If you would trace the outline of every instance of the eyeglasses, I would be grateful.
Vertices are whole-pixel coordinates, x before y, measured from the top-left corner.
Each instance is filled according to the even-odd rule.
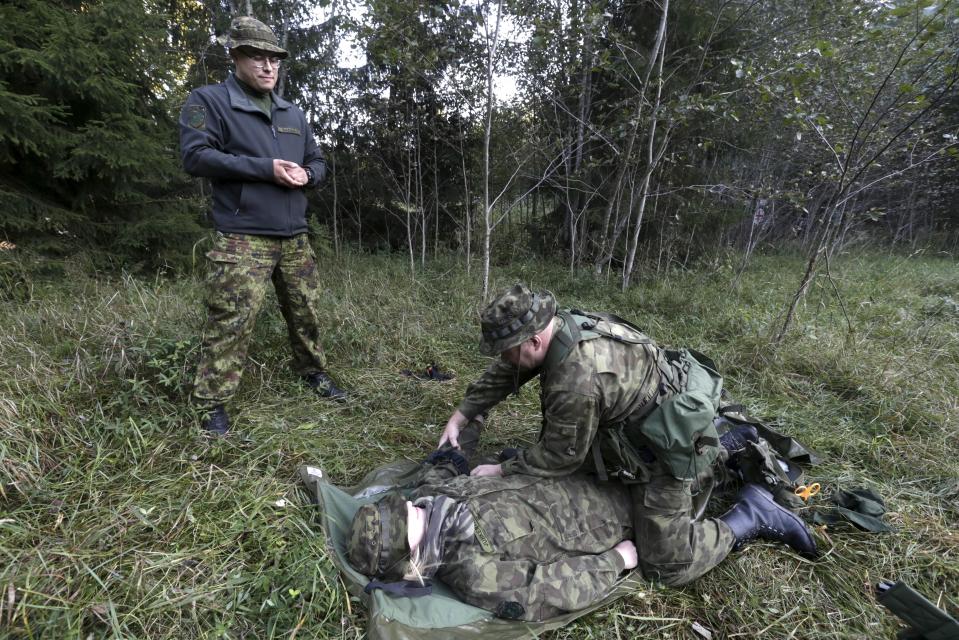
[[[266,67],[268,62],[273,68],[279,68],[282,62],[280,58],[274,56],[254,55],[248,55],[247,57],[253,62],[252,66],[258,70],[262,70]]]

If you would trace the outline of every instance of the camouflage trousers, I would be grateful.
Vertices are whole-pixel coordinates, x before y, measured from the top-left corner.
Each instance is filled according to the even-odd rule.
[[[315,255],[305,233],[289,238],[281,238],[216,232],[213,249],[206,254],[209,264],[206,298],[208,317],[203,331],[202,350],[194,382],[194,399],[202,406],[222,404],[231,399],[239,385],[250,339],[270,282],[275,289],[281,312],[285,320],[292,349],[294,374],[305,375],[323,370],[326,362],[321,342],[319,319],[316,310],[316,298],[319,285]]]
[[[674,586],[688,583],[704,574],[717,565],[730,553],[735,542],[732,530],[717,518],[700,519],[716,484],[713,468],[705,469],[694,480],[679,480],[673,477],[661,462],[653,461],[649,481],[630,486],[633,509],[633,521],[640,568],[646,578]],[[723,464],[726,456],[722,454],[716,464]]]

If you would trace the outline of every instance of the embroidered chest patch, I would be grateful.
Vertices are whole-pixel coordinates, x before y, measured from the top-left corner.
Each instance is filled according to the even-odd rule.
[[[493,553],[493,546],[487,534],[478,523],[474,521],[474,536],[479,543],[482,550],[487,553]]]
[[[277,132],[282,133],[297,135],[301,135],[300,129],[295,127],[277,127]]]
[[[189,105],[186,110],[186,119],[188,126],[200,130],[205,129],[205,122],[206,118],[205,107],[201,105]]]

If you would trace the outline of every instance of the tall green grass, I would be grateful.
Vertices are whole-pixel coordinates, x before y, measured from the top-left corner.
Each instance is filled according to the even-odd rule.
[[[363,609],[346,596],[326,555],[310,502],[296,488],[296,466],[313,463],[346,485],[378,465],[400,457],[420,458],[430,451],[467,385],[486,365],[477,350],[478,284],[454,261],[436,261],[411,280],[405,258],[349,256],[323,264],[323,310],[331,372],[351,391],[351,402],[337,406],[314,397],[289,371],[285,326],[272,300],[260,318],[240,393],[230,408],[236,424],[232,436],[217,440],[201,434],[187,402],[203,317],[197,281],[95,276],[69,269],[56,281],[20,274],[16,289],[0,303],[0,638],[287,638],[355,638],[365,636]],[[662,344],[696,347],[721,363],[730,392],[759,416],[777,416],[779,427],[819,451],[825,462],[808,473],[827,489],[869,486],[885,497],[895,533],[875,535],[841,527],[818,532],[823,558],[810,563],[775,545],[753,544],[692,585],[677,590],[653,585],[548,637],[558,638],[700,637],[691,628],[697,622],[723,638],[891,638],[899,623],[873,600],[867,587],[883,577],[902,578],[937,601],[955,606],[959,597],[959,268],[949,259],[861,254],[834,263],[835,287],[820,279],[805,299],[789,338],[777,348],[769,345],[802,269],[800,260],[757,256],[734,291],[735,257],[645,280],[625,294],[588,276],[571,277],[561,265],[516,264],[493,272],[494,290],[518,280],[553,290],[564,306],[613,311],[637,322]],[[493,412],[484,442],[491,449],[534,440],[539,429],[538,396],[534,384]],[[417,382],[398,373],[435,363],[457,375],[452,383]]]

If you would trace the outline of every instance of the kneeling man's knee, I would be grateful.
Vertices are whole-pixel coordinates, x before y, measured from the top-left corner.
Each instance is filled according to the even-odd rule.
[[[694,571],[692,565],[671,563],[661,564],[655,564],[647,562],[640,562],[640,567],[645,578],[652,581],[658,582],[667,586],[680,586],[686,584],[699,577],[700,573]]]

